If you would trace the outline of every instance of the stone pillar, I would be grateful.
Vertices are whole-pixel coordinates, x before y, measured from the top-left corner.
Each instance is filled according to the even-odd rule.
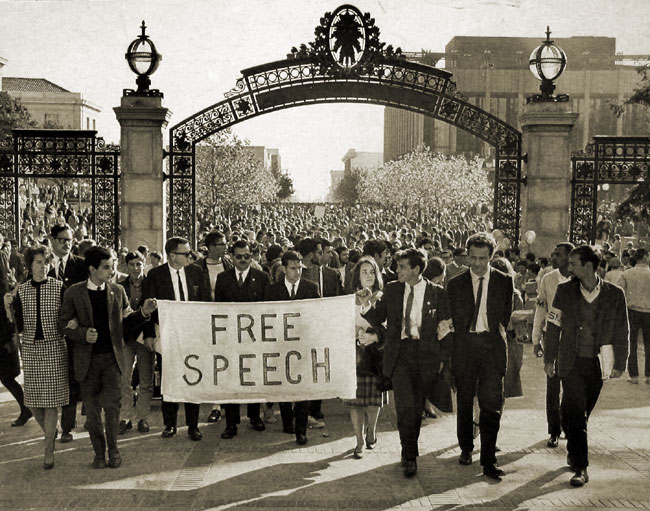
[[[570,224],[571,186],[571,158],[570,135],[579,115],[570,111],[570,102],[538,102],[526,104],[519,118],[520,125],[523,133],[523,152],[529,155],[524,174],[527,178],[527,185],[522,185],[521,191],[522,207],[521,233],[531,230],[535,231],[537,237],[530,250],[538,256],[549,256],[556,244],[562,241],[567,241]]]
[[[121,127],[120,151],[121,173],[121,197],[120,212],[122,245],[134,250],[139,244],[146,244],[152,250],[162,250],[166,239],[166,230],[165,225],[166,209],[163,181],[163,132],[172,113],[168,109],[163,107],[161,97],[123,96],[121,100],[121,106],[113,108]]]

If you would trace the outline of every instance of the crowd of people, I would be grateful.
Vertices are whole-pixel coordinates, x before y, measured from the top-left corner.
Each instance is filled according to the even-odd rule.
[[[114,249],[99,247],[69,223],[84,223],[74,211],[58,211],[39,227],[39,236],[20,247],[1,238],[0,269],[5,306],[0,314],[0,380],[20,405],[20,415],[11,425],[18,428],[34,417],[45,433],[43,469],[53,468],[55,439],[71,442],[81,400],[94,453],[93,466],[118,468],[122,462],[116,438],[135,427],[139,433],[148,433],[151,403],[160,381],[160,356],[156,352],[157,300],[239,302],[303,299],[356,294],[357,398],[345,400],[356,442],[352,457],[360,458],[377,444],[376,423],[393,390],[405,477],[417,474],[418,439],[423,417],[452,411],[455,390],[461,465],[471,465],[475,436],[481,435],[480,463],[486,476],[498,480],[505,476],[496,459],[496,443],[505,398],[524,394],[519,376],[524,343],[533,342],[534,353],[545,358],[549,447],[556,447],[562,430],[567,438],[573,486],[588,482],[586,421],[596,402],[604,375],[618,377],[628,368],[630,383],[638,384],[637,337],[641,330],[645,349],[645,383],[650,384],[650,273],[646,248],[604,243],[600,251],[561,242],[549,257],[537,257],[487,233],[492,229],[487,211],[429,213],[327,205],[312,206],[285,204],[270,208],[241,208],[211,222],[201,221],[202,234],[198,251],[185,238],[169,238],[162,254],[145,247]],[[282,430],[305,446],[309,429],[325,426],[320,400],[279,403]],[[206,421],[217,422],[225,418],[224,441],[238,435],[240,405],[215,403]],[[251,427],[259,432],[276,421],[271,403],[246,405]],[[163,439],[177,435],[178,403],[167,402],[162,395]],[[198,404],[184,403],[188,439],[201,441]],[[23,368],[24,387],[15,380]],[[606,307],[617,314],[601,314]]]

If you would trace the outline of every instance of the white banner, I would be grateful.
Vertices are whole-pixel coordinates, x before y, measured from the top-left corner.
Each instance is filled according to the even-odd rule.
[[[160,324],[160,343],[162,355],[162,393],[166,401],[202,403],[236,403],[298,401],[339,397],[354,398],[356,394],[355,316],[354,294],[339,297],[273,302],[235,303],[158,301]]]

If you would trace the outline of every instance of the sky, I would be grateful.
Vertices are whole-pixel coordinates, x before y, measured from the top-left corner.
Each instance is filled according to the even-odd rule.
[[[124,57],[129,43],[139,35],[142,19],[147,23],[147,32],[164,58],[152,79],[152,87],[164,92],[164,105],[173,113],[169,127],[224,99],[224,93],[233,88],[242,69],[284,58],[291,48],[313,40],[313,32],[323,14],[345,3],[319,0],[77,0],[42,1],[0,0],[0,56],[8,60],[3,76],[45,78],[73,92],[81,92],[85,99],[103,108],[97,124],[99,135],[109,142],[119,142],[119,127],[112,108],[119,105],[123,88],[135,88],[135,75],[130,71]],[[550,25],[553,37],[604,36],[617,38],[617,51],[628,54],[650,54],[650,0],[360,0],[353,3],[363,12],[370,12],[381,31],[381,40],[405,51],[444,51],[445,44],[455,36],[545,37],[546,25]],[[377,152],[383,151],[383,106],[337,104],[303,106],[261,116],[236,125],[233,131],[253,144],[279,149],[283,168],[291,174],[299,199],[316,200],[327,194],[329,171],[343,169],[342,156],[349,150]]]

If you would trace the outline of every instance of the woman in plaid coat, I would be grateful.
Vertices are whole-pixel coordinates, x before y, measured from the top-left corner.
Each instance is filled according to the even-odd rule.
[[[51,469],[54,464],[54,445],[58,408],[69,403],[68,364],[66,344],[63,336],[58,327],[58,320],[64,289],[62,281],[47,276],[50,264],[51,254],[47,247],[39,246],[27,250],[26,261],[31,278],[18,286],[16,296],[13,303],[15,323],[22,334],[21,340],[24,377],[25,404],[31,408],[37,421],[45,433],[44,456],[43,469]]]

